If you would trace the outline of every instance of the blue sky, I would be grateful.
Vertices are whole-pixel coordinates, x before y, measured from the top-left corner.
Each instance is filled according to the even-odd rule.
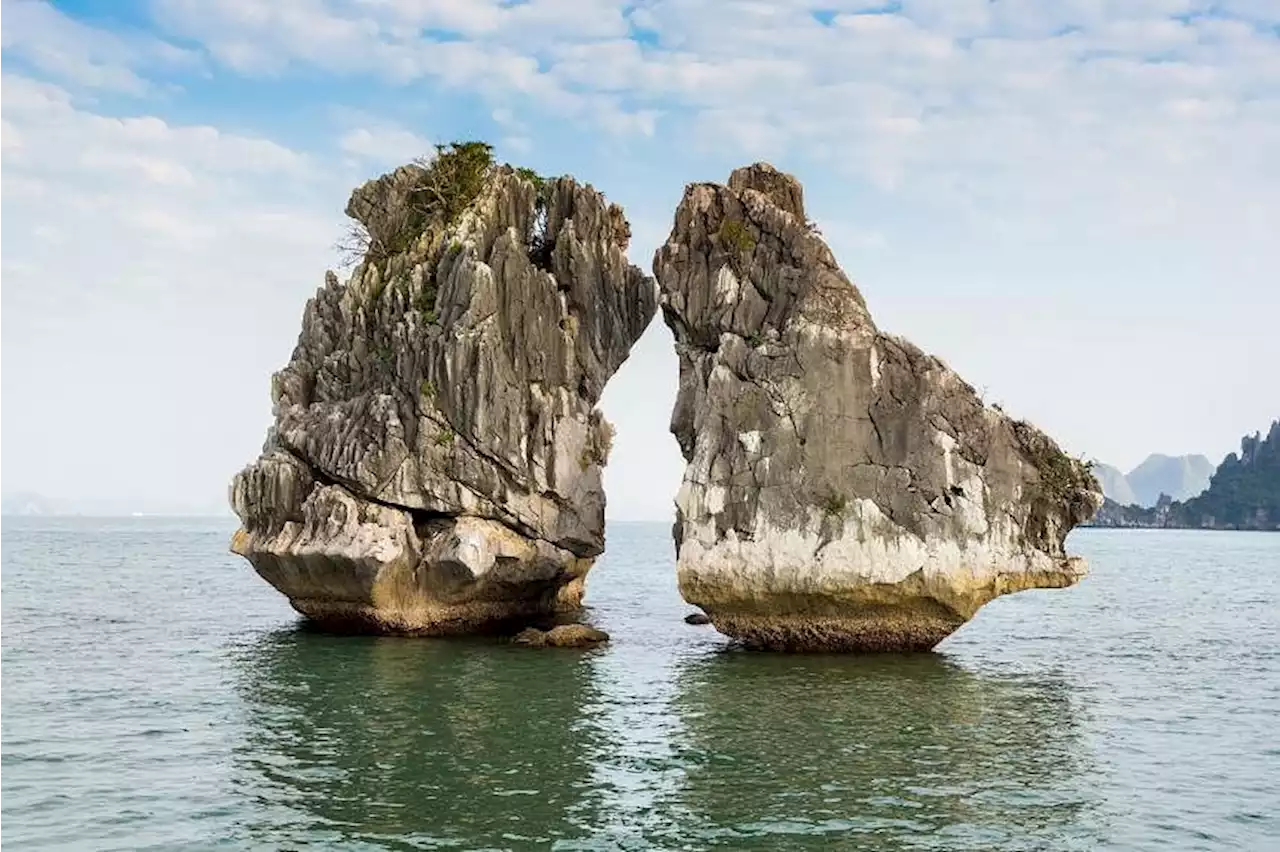
[[[269,419],[268,376],[289,358],[304,301],[323,280],[350,188],[448,139],[486,138],[505,159],[549,173],[573,172],[624,205],[633,225],[633,260],[648,269],[686,181],[723,180],[734,166],[764,158],[804,180],[810,210],[881,326],[940,356],[1012,413],[1038,422],[1070,450],[1129,468],[1150,452],[1203,452],[1215,460],[1279,414],[1276,271],[1280,266],[1280,6],[1273,0],[905,0],[899,3],[709,0],[530,0],[156,0],[140,3],[3,0],[3,286],[4,487],[122,508],[221,509],[227,478],[257,452]],[[682,466],[667,427],[676,369],[668,332],[657,321],[608,390],[603,406],[620,431],[607,481],[611,516],[667,518]]]

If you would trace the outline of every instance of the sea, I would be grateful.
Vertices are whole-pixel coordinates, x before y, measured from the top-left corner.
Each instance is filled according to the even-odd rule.
[[[1084,529],[1071,533],[1068,549],[1088,557],[1092,574],[1073,589],[1022,592],[997,600],[931,653],[904,655],[778,655],[741,650],[711,628],[682,622],[691,609],[676,593],[669,523],[610,523],[607,552],[588,578],[586,617],[613,637],[596,650],[529,649],[493,641],[328,636],[306,628],[283,598],[227,550],[234,519],[5,518],[2,529],[2,841],[8,850],[226,850],[1280,850],[1280,534]]]

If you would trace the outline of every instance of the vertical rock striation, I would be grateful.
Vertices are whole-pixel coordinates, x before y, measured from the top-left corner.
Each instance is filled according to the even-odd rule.
[[[363,258],[344,285],[332,272],[307,307],[291,362],[272,378],[275,422],[259,459],[234,477],[230,499],[242,523],[231,546],[302,613],[327,625],[364,630],[428,634],[468,632],[577,607],[585,577],[604,544],[602,474],[613,431],[594,405],[657,309],[654,282],[625,260],[630,231],[621,210],[590,187],[566,177],[545,182],[528,172],[490,164],[486,147],[469,173],[444,151],[433,164],[404,167],[356,189],[346,210],[363,227]]]
[[[676,538],[679,587],[685,600],[704,609],[719,630],[757,647],[790,650],[903,650],[932,648],[998,595],[1031,588],[1071,586],[1086,572],[1083,560],[1064,553],[1064,537],[1101,505],[1101,491],[1085,465],[1067,456],[1041,431],[984,405],[972,387],[938,359],[876,328],[860,295],[806,219],[800,183],[765,163],[736,170],[727,185],[697,184],[687,187],[667,243],[654,256],[664,319],[674,333],[680,366],[679,393],[670,425],[688,465],[677,500]]]

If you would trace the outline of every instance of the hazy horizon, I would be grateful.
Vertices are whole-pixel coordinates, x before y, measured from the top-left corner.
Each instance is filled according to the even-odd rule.
[[[924,2],[625,3],[291,0],[251,8],[233,0],[98,3],[3,0],[3,235],[3,491],[136,512],[168,507],[221,514],[230,477],[259,453],[270,420],[269,377],[289,360],[305,303],[335,264],[346,199],[353,187],[449,139],[490,139],[500,158],[549,174],[572,173],[622,204],[633,226],[632,260],[648,271],[686,182],[726,179],[732,167],[763,159],[801,178],[809,211],[883,330],[903,336],[944,360],[1012,415],[1036,422],[1068,451],[1129,471],[1150,453],[1205,455],[1214,464],[1280,415],[1274,384],[1280,202],[1280,7],[1251,0],[1123,0],[1113,3]],[[618,431],[606,482],[610,518],[667,520],[684,465],[667,427],[678,378],[670,334],[658,317],[608,387],[601,406]]]

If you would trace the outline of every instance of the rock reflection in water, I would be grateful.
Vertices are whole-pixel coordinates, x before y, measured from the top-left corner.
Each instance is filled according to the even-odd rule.
[[[847,657],[720,653],[691,662],[680,675],[678,709],[689,735],[683,803],[689,809],[688,848],[777,849],[821,848],[978,850],[1095,848],[1098,839],[1085,835],[1084,811],[1097,803],[1081,781],[1091,761],[1081,737],[1074,696],[1066,684],[1045,678],[977,676],[938,655]]]
[[[318,844],[343,849],[463,848],[585,850],[644,849],[849,849],[999,850],[1096,848],[1104,823],[1092,784],[1100,770],[1080,730],[1089,692],[1050,674],[983,675],[936,654],[864,657],[759,655],[666,636],[636,637],[601,651],[532,650],[481,642],[326,636],[300,630],[275,633],[234,653],[246,734],[236,753],[236,794],[254,804],[235,841],[275,849]]]
[[[237,750],[237,783],[256,801],[258,818],[243,826],[243,841],[266,848],[313,848],[317,842],[344,849],[477,848],[545,848],[559,838],[582,834],[572,823],[590,780],[590,767],[583,762],[585,734],[574,725],[588,693],[587,654],[535,651],[491,644],[370,637],[335,637],[295,630],[275,633],[237,651],[238,690],[244,702],[246,740]]]

